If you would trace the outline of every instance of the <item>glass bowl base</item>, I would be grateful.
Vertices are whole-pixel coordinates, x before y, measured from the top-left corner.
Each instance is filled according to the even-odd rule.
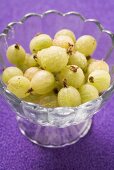
[[[21,117],[17,116],[17,120],[18,122],[19,128],[22,134],[27,137],[30,141],[43,147],[54,148],[58,148],[67,146],[75,143],[81,138],[85,136],[88,132],[91,126],[92,122],[92,120],[90,119],[82,123],[77,125],[73,125],[62,128],[53,126],[48,126],[37,124],[32,123],[29,121]]]

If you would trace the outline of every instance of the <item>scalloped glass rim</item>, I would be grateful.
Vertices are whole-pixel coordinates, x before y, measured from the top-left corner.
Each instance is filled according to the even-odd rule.
[[[9,31],[13,26],[18,24],[22,24],[29,18],[33,16],[37,16],[41,18],[42,18],[51,13],[56,13],[54,14],[60,15],[64,17],[68,15],[75,15],[79,17],[80,17],[80,19],[84,22],[91,22],[95,23],[97,27],[98,27],[100,31],[105,33],[109,35],[112,41],[112,47],[110,53],[113,51],[114,47],[114,34],[110,31],[104,28],[100,22],[98,20],[94,19],[88,19],[83,16],[79,13],[74,11],[66,12],[68,13],[63,13],[59,11],[55,10],[49,10],[41,14],[37,13],[29,13],[25,15],[24,16],[23,18],[16,22],[10,22],[3,31],[0,35],[0,38],[4,36],[8,36],[7,35]],[[88,102],[77,107],[62,107],[50,108],[46,108],[47,109],[56,110],[54,109],[61,108],[74,109],[74,110],[79,108],[80,109],[84,108],[83,109],[88,107],[92,104],[93,104],[98,101],[100,101],[101,104],[103,102],[101,101],[106,101],[112,93],[114,90],[114,84],[113,82],[107,91],[106,91],[99,97],[95,100]],[[16,101],[20,103],[24,103],[35,108],[43,108],[45,107],[40,106],[40,105],[28,102],[26,102],[18,98],[13,94],[9,91],[7,90],[5,85],[0,79],[0,88],[2,89],[1,92],[1,94],[4,90],[6,94],[10,94],[15,100]]]

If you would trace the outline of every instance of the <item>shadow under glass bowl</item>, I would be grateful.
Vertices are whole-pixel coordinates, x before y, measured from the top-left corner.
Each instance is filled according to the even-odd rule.
[[[106,91],[99,97],[97,99],[87,103],[83,104],[78,107],[68,107],[46,108],[42,107],[36,104],[25,102],[17,97],[7,90],[1,79],[0,82],[0,94],[3,99],[11,105],[12,109],[16,112],[17,121],[19,126],[20,131],[28,138],[33,142],[42,146],[47,147],[53,147],[55,148],[73,144],[74,143],[87,134],[91,126],[93,116],[104,104],[113,92],[114,90],[114,58],[113,60],[114,52],[114,34],[104,28],[100,23],[100,22],[94,19],[87,19],[80,14],[72,11],[64,14],[58,11],[54,10],[49,10],[42,14],[32,13],[26,14],[20,21],[16,22],[9,23],[2,33],[0,35],[0,74],[2,74],[3,69],[11,64],[7,61],[6,54],[7,47],[12,44],[18,42],[24,47],[27,52],[29,52],[29,43],[33,36],[37,33],[46,33],[53,37],[55,33],[59,30],[63,28],[71,29],[75,34],[77,38],[82,35],[87,34],[91,35],[95,37],[98,45],[93,57],[97,59],[103,59],[109,64],[110,68],[111,80],[111,84],[110,88]]]

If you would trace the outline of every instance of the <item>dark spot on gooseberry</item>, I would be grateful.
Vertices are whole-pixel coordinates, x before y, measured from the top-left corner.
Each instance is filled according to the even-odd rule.
[[[74,45],[68,42],[69,47],[73,47]]]
[[[55,94],[58,94],[58,90],[59,89],[55,88],[53,90]]]
[[[66,89],[68,87],[67,82],[67,80],[65,78],[63,81],[63,85]]]
[[[15,46],[16,49],[19,50],[19,44],[16,43]]]
[[[2,70],[3,72],[5,69],[5,67],[3,67]]]
[[[87,61],[88,60],[91,59],[91,56],[86,56]]]
[[[33,54],[33,58],[36,59],[37,58],[37,54]]]
[[[70,68],[71,71],[76,72],[77,72],[78,67],[73,65],[71,65]]]
[[[91,77],[89,77],[89,81],[92,83],[94,83],[94,79],[91,75]]]
[[[67,54],[72,55],[73,50],[74,46],[73,44],[68,43],[68,45]]]
[[[33,48],[33,52],[36,52],[35,48],[34,50]]]
[[[25,93],[30,93],[30,95],[33,91],[33,89],[31,88]]]
[[[33,58],[36,62],[37,60],[37,54],[33,54]]]
[[[100,96],[104,93],[102,92],[100,92],[99,95]]]
[[[42,70],[43,70],[47,69],[40,66],[38,67]]]

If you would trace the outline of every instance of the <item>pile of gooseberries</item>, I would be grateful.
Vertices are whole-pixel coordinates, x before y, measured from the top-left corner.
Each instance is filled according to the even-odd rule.
[[[76,39],[75,34],[71,30],[63,29],[58,31],[55,35],[53,39],[47,34],[38,34],[34,36],[30,42],[30,53],[26,53],[25,49],[21,45],[17,43],[12,45],[8,47],[6,54],[8,60],[12,66],[5,68],[2,74],[2,80],[6,85],[8,90],[21,99],[27,102],[30,102],[38,104],[44,107],[75,107],[80,105],[84,103],[95,99],[99,97],[99,95],[105,91],[109,88],[111,79],[110,77],[108,64],[102,60],[97,60],[91,57],[95,50],[97,46],[96,40],[93,36],[89,35],[84,35]]]

